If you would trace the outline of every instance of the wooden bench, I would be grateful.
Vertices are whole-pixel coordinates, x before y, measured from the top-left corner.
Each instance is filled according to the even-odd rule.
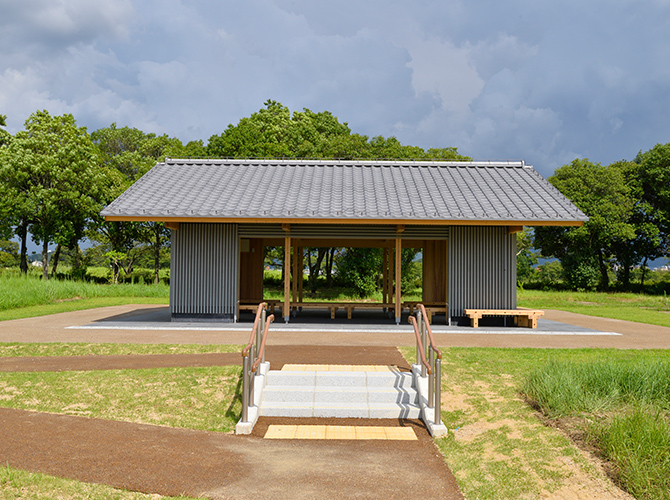
[[[392,304],[356,302],[292,302],[291,307],[294,311],[298,308],[307,309],[328,309],[331,314],[331,319],[335,319],[335,314],[339,309],[343,309],[347,311],[347,318],[351,320],[353,311],[357,308],[360,309],[391,309],[395,306]]]
[[[274,314],[275,308],[279,306],[282,302],[278,300],[261,300],[255,303],[246,302],[238,304],[238,315],[239,317],[239,312],[244,311],[249,311],[255,314],[259,304],[259,303],[264,302],[267,304],[267,308],[269,309],[271,314]]]
[[[435,303],[427,303],[419,301],[414,302],[407,302],[403,303],[403,307],[409,308],[409,314],[412,315],[414,314],[414,310],[418,304],[423,304],[427,314],[428,318],[429,324],[432,324],[432,318],[433,314],[444,313],[446,318],[447,324],[449,321],[447,308],[447,304]]]
[[[479,325],[479,320],[484,316],[514,316],[516,326],[526,327],[534,329],[537,328],[537,319],[544,315],[544,311],[538,310],[517,309],[515,310],[493,309],[465,309],[465,315],[471,319],[472,328],[477,328]]]

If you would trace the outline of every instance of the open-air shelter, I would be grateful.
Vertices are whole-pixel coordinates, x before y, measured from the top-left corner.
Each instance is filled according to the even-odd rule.
[[[309,307],[302,299],[302,247],[370,247],[383,249],[383,300],[373,306],[391,310],[399,323],[403,309],[414,305],[403,301],[401,291],[401,248],[410,247],[423,249],[423,301],[434,313],[444,312],[448,321],[463,317],[466,308],[516,309],[516,234],[525,226],[581,226],[588,218],[530,166],[521,161],[355,161],[267,159],[257,160],[219,159],[167,159],[150,170],[102,212],[107,221],[161,221],[171,230],[170,308],[172,320],[208,320],[237,321],[240,311],[263,300],[263,247],[281,246],[285,247],[283,317],[288,322],[292,308]],[[361,304],[338,304],[349,313]]]

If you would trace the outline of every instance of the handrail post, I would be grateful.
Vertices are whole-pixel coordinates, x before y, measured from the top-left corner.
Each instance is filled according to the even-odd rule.
[[[425,336],[423,332],[425,331],[425,326],[424,319],[420,311],[417,311],[417,316],[419,319],[418,323],[419,327],[419,331],[421,340],[421,347],[417,348],[422,350],[422,357],[426,357],[426,347]],[[426,378],[427,374],[425,365],[421,363],[421,376]],[[419,357],[417,363],[420,363],[420,359]]]
[[[257,340],[257,346],[260,346],[262,334],[263,330],[264,332],[266,322],[267,320],[266,315],[267,317],[267,309],[264,307],[261,313],[261,321],[259,325]],[[264,364],[265,360],[265,351],[263,351],[262,356],[262,361]]]
[[[249,369],[250,371],[249,362],[249,355],[243,357],[243,376],[242,399],[242,422],[248,422],[249,393]]]
[[[441,359],[437,358],[435,361],[434,369],[435,385],[435,407],[434,424],[437,425],[441,424]]]
[[[435,385],[434,381],[435,373],[433,369],[433,373],[429,375],[428,384],[428,407],[432,407],[434,404],[434,397],[435,393],[434,392]],[[432,346],[429,346],[429,363],[432,369],[434,366],[435,356]]]
[[[416,345],[416,364],[419,365],[421,364],[419,338],[417,338]],[[419,331],[420,332],[421,332],[422,326],[422,317],[419,312],[418,310],[416,314]],[[422,369],[422,376],[424,376],[423,367]]]

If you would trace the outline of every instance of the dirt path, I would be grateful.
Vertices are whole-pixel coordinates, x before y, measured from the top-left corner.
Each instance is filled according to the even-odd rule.
[[[105,484],[122,489],[167,495],[205,496],[216,499],[275,498],[279,499],[344,498],[406,498],[410,494],[433,499],[462,499],[454,479],[425,430],[416,422],[407,422],[420,438],[416,441],[352,441],[266,440],[258,436],[241,437],[211,432],[198,431],[0,408],[0,460],[11,467],[89,482]],[[366,421],[357,425],[399,425],[397,421]]]
[[[463,499],[451,473],[422,423],[417,421],[351,419],[299,419],[300,424],[411,426],[419,439],[415,441],[284,440],[264,440],[264,432],[271,423],[296,423],[295,419],[260,419],[252,436],[241,436],[10,409],[0,409],[0,463],[32,472],[40,472],[87,482],[106,484],[117,488],[167,495],[205,496],[216,499],[274,498],[282,499],[343,498],[407,498],[409,494],[431,499]],[[224,354],[48,357],[40,358],[0,358],[0,371],[126,369],[164,366],[202,366],[216,364],[240,364],[240,353]],[[392,364],[408,370],[407,363],[396,348],[386,347],[319,347],[275,346],[267,356],[274,368],[279,368],[288,362],[300,362],[363,364]]]

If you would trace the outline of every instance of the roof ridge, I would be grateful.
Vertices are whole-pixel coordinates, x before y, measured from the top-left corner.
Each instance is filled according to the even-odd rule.
[[[315,165],[370,166],[413,166],[440,167],[444,166],[455,167],[476,167],[533,168],[523,160],[423,160],[419,159],[413,160],[373,159],[346,160],[330,159],[254,158],[222,158],[218,159],[174,158],[165,157],[164,165],[181,164],[248,164],[257,165],[261,164],[274,165],[282,164],[293,165]]]

